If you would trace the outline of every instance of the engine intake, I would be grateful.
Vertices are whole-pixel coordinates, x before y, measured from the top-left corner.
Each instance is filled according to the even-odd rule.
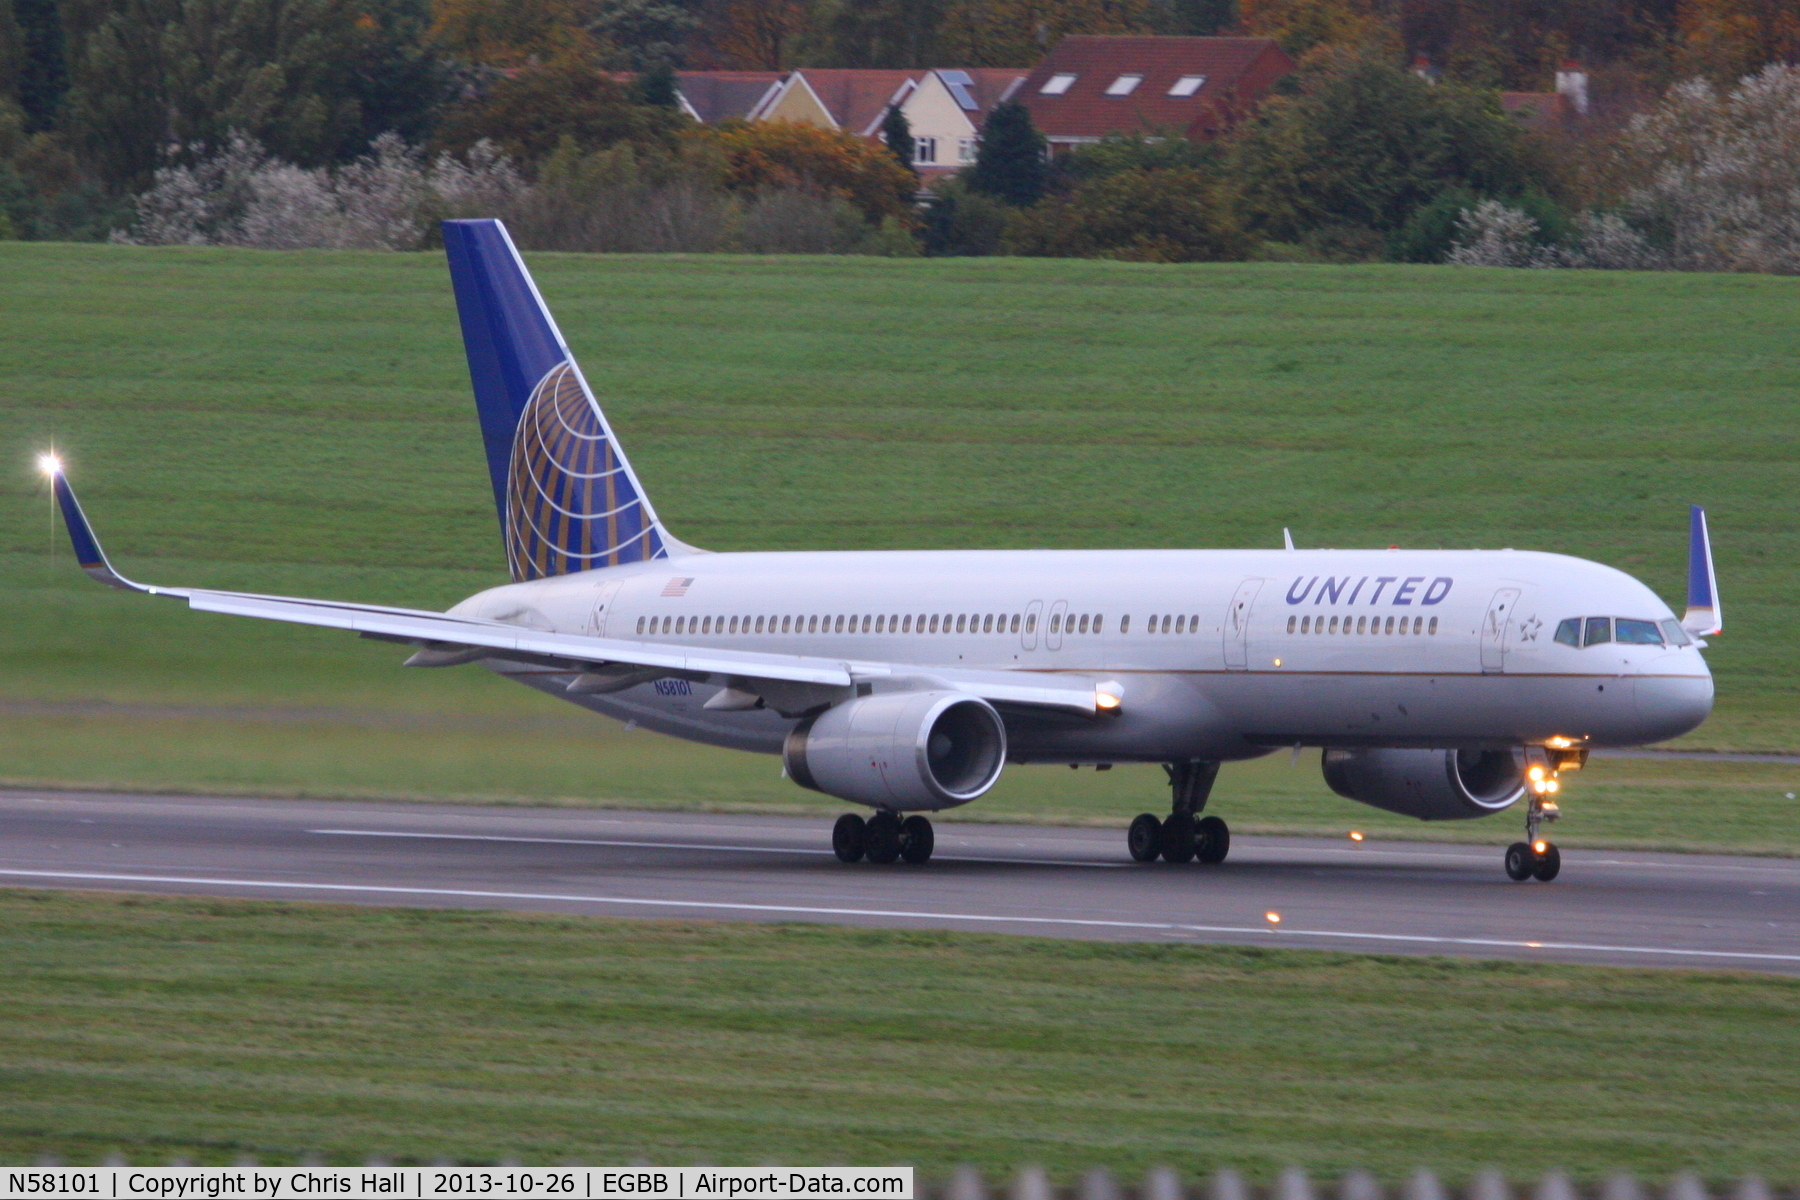
[[[998,779],[1006,758],[1005,728],[998,714],[986,701],[960,693],[936,691],[876,694],[847,701],[793,727],[784,743],[783,756],[788,775],[799,785],[837,797],[893,811],[934,810],[966,803],[987,792]]]
[[[1325,780],[1336,794],[1385,810],[1425,820],[1469,819],[1491,815],[1512,805],[1525,794],[1526,786],[1520,764],[1509,750],[1325,749],[1321,761]]]

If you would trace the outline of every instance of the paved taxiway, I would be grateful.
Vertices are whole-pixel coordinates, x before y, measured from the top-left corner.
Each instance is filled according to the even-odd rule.
[[[830,812],[815,819],[606,811],[34,792],[0,793],[0,885],[225,895],[350,903],[521,909],[603,915],[806,921],[1112,939],[1229,943],[1395,953],[1473,955],[1646,966],[1745,969],[1800,974],[1800,860],[1565,850],[1561,878],[1552,884],[1508,882],[1495,847],[1239,837],[1222,867],[1132,864],[1118,831],[938,822],[937,856],[926,866],[841,864],[829,853]]]

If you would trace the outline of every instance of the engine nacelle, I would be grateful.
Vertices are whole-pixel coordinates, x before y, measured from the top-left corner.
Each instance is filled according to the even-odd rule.
[[[1487,816],[1511,806],[1525,794],[1526,785],[1521,766],[1509,750],[1326,749],[1321,759],[1325,780],[1336,794],[1382,809],[1424,820],[1454,820]]]
[[[788,775],[802,786],[851,801],[893,811],[936,810],[966,803],[987,792],[998,779],[1006,758],[1005,728],[998,714],[987,701],[954,691],[880,693],[844,702],[798,724],[788,735],[782,752]]]

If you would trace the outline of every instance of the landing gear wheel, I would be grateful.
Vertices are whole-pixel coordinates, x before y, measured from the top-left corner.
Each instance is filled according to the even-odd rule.
[[[1535,872],[1535,861],[1531,848],[1526,842],[1515,842],[1508,847],[1505,854],[1505,870],[1508,878],[1516,882],[1523,882],[1531,878]]]
[[[833,828],[832,839],[833,851],[842,862],[850,863],[858,862],[864,855],[866,842],[866,824],[863,818],[853,813],[845,813],[839,817]]]
[[[867,858],[871,863],[886,864],[895,862],[899,857],[901,850],[900,821],[893,813],[880,812],[869,819],[866,825],[864,849]]]
[[[1160,837],[1162,858],[1171,863],[1186,863],[1194,859],[1196,848],[1196,825],[1192,816],[1184,813],[1175,813],[1162,822]]]
[[[922,864],[928,861],[934,848],[934,832],[930,821],[923,816],[913,815],[901,822],[899,831],[900,843],[900,856],[906,862],[912,864]]]
[[[1128,832],[1128,849],[1133,860],[1140,863],[1154,862],[1160,855],[1162,823],[1156,816],[1147,813],[1138,815],[1131,823]]]
[[[1539,881],[1550,882],[1556,878],[1560,870],[1560,851],[1553,843],[1544,843],[1545,848],[1542,853],[1533,855],[1532,875]]]
[[[1196,856],[1202,864],[1216,864],[1225,861],[1230,849],[1230,834],[1227,822],[1216,816],[1202,817],[1196,826]]]

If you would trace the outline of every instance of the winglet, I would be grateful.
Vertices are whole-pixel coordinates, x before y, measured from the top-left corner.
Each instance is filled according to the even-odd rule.
[[[1695,637],[1709,637],[1722,631],[1722,610],[1719,600],[1705,510],[1697,505],[1691,507],[1691,520],[1687,609],[1682,621],[1683,629]]]
[[[1290,530],[1285,526],[1283,530],[1284,540],[1284,548],[1290,552],[1296,549]]]
[[[47,467],[51,479],[54,496],[63,516],[78,564],[93,579],[119,589],[155,594],[160,590],[131,581],[115,571],[106,557],[60,465]]]

